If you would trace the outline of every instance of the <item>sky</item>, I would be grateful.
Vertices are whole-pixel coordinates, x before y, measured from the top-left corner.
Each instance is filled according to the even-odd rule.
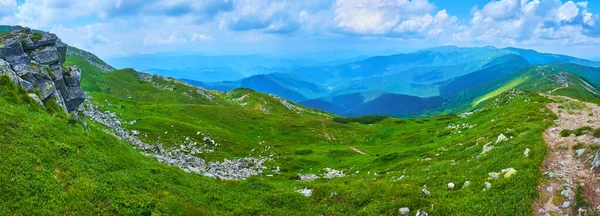
[[[92,52],[103,58],[162,52],[190,52],[220,55],[235,54],[262,54],[304,56],[321,52],[354,52],[370,55],[395,52],[408,52],[441,45],[515,47],[587,58],[600,57],[600,0],[576,1],[554,0],[84,0],[0,0],[0,25],[20,25],[55,33],[66,43]]]

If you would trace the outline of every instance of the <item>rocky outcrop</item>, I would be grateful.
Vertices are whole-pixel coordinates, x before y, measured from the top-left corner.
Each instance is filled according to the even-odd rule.
[[[66,56],[67,46],[56,35],[49,33],[31,32],[30,28],[22,28],[18,27],[13,31],[0,35],[0,75],[8,75],[12,81],[18,84],[28,91],[38,90],[39,94],[38,97],[40,101],[45,102],[52,98],[68,112],[76,110],[79,105],[82,104],[86,97],[84,92],[80,87],[81,71],[75,67],[63,68]]]

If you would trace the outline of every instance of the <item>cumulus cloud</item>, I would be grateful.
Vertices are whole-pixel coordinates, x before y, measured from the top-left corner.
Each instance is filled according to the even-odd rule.
[[[446,26],[450,26],[455,22],[457,18],[449,15],[446,10],[439,11],[434,15],[431,14],[436,6],[426,0],[337,0],[335,6],[335,22],[336,26],[341,32],[345,33],[361,35],[378,35],[396,37],[421,37],[431,34],[438,34],[442,32]]]
[[[223,41],[265,41],[290,38],[298,39],[311,38],[323,39],[340,38],[350,40],[374,39],[407,40],[417,39],[431,45],[442,44],[475,45],[484,44],[501,45],[558,44],[562,46],[577,44],[600,44],[600,18],[587,7],[600,7],[596,1],[558,0],[491,0],[480,7],[473,8],[470,15],[458,19],[453,12],[435,5],[436,0],[227,0],[91,0],[84,1],[66,0],[26,0],[18,5],[16,0],[0,0],[0,23],[23,25],[58,32],[68,43],[100,52],[104,49],[110,49],[116,52],[124,46],[128,46],[132,49],[153,49],[161,46],[184,47],[188,44],[206,47],[213,43],[200,43],[214,40]]]
[[[593,41],[596,37],[600,37],[597,30],[598,22],[597,16],[587,11],[588,2],[579,2],[567,1],[563,3],[559,0],[501,0],[487,3],[482,10],[475,9],[466,33],[471,36],[470,40],[491,42],[500,41],[511,44],[528,43],[538,43],[542,40],[556,40],[562,43],[579,43]]]

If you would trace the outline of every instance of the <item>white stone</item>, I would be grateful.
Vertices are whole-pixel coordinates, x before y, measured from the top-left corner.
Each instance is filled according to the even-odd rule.
[[[422,193],[428,196],[432,195],[430,194],[432,193],[425,189],[422,189]]]
[[[454,190],[455,186],[455,184],[451,182],[452,183],[448,183],[448,187],[450,190]]]
[[[470,181],[465,181],[463,185],[463,189],[464,188],[468,187],[471,183]]]
[[[411,214],[410,213],[410,209],[406,207],[401,208],[399,210],[399,214],[403,216]]]
[[[500,143],[501,142],[510,140],[503,134],[500,134],[497,139],[496,144]]]
[[[310,189],[305,188],[303,189],[296,190],[296,192],[303,194],[306,197],[310,197],[312,195],[313,191],[314,190]]]
[[[530,150],[528,147],[524,152],[525,157],[529,157]]]

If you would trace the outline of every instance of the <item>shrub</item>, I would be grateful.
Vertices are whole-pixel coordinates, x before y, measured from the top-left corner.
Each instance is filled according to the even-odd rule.
[[[567,137],[571,135],[573,132],[574,131],[566,129],[562,131],[561,131],[560,135],[563,137]]]
[[[333,118],[333,121],[344,124],[348,124],[349,123],[354,122],[367,125],[369,124],[373,124],[386,119],[389,117],[381,116],[363,116],[361,117],[349,118],[337,117]]]
[[[592,129],[591,127],[587,126],[579,128],[576,130],[575,131],[575,135],[577,136],[581,136],[581,135],[589,133]]]
[[[593,133],[592,133],[594,137],[599,138],[600,138],[600,128],[593,130]]]
[[[43,35],[41,33],[37,32],[36,32],[32,34],[31,39],[35,41],[40,41],[43,37]]]
[[[295,154],[298,155],[307,155],[313,153],[313,150],[309,149],[301,149],[303,150],[299,150],[295,151]]]

